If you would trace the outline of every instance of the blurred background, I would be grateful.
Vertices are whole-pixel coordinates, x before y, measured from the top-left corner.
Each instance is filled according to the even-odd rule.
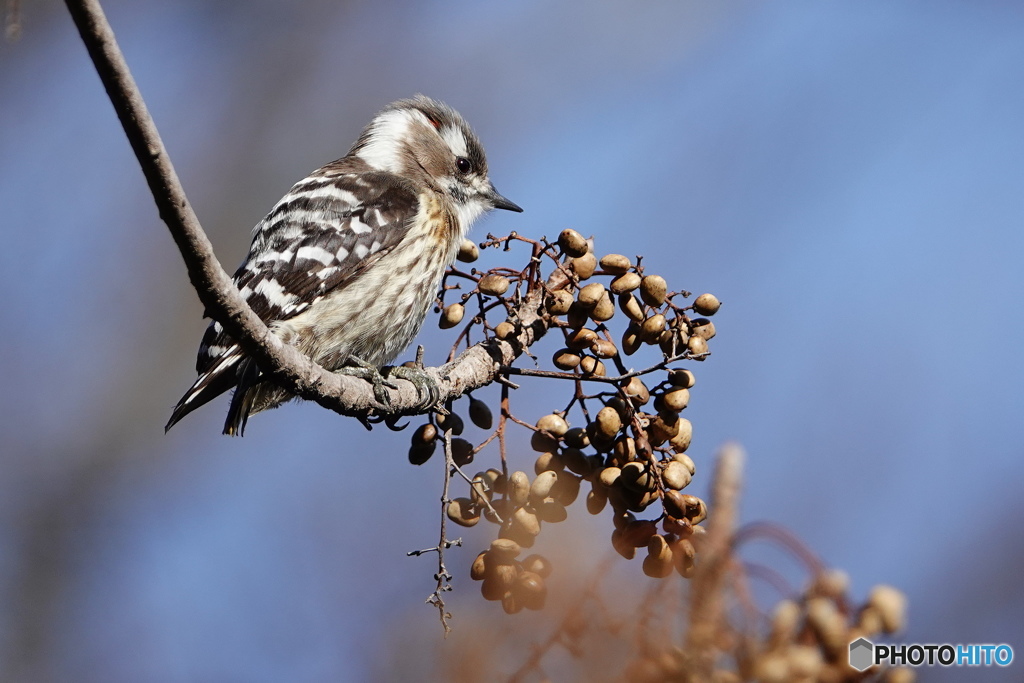
[[[250,229],[295,180],[344,153],[373,114],[389,101],[423,91],[463,112],[485,142],[496,187],[527,212],[489,216],[475,231],[553,237],[566,226],[595,236],[599,251],[638,255],[676,286],[722,299],[712,357],[699,366],[687,416],[694,424],[695,493],[706,492],[711,454],[726,439],[741,441],[749,454],[742,517],[785,525],[829,564],[849,572],[858,599],[877,583],[895,584],[910,597],[910,623],[903,642],[1009,643],[1024,655],[1023,521],[1024,375],[1024,6],[1008,2],[784,3],[700,2],[327,2],[105,0],[104,6],[199,217],[229,271],[247,251]],[[63,3],[21,2],[21,39],[0,43],[0,289],[8,294],[0,347],[0,679],[22,681],[354,681],[416,676],[473,634],[473,623],[546,625],[544,613],[507,618],[465,578],[469,563],[495,532],[491,526],[465,531],[466,548],[452,550],[454,633],[443,644],[436,612],[422,603],[433,588],[434,557],[406,558],[406,551],[436,544],[441,461],[416,468],[406,462],[408,435],[364,428],[313,405],[293,404],[251,420],[244,440],[219,435],[227,400],[211,403],[164,436],[168,411],[194,378],[194,355],[205,324],[197,297]],[[585,574],[608,551],[609,520],[589,518],[580,504],[538,550]],[[514,393],[513,409],[530,421],[550,409],[550,387],[539,380]],[[454,336],[428,324],[420,339],[436,363]],[[1020,680],[1019,662],[1008,670],[971,670],[971,680]],[[963,670],[922,670],[921,680],[963,680]],[[528,470],[533,459],[520,434],[512,465]],[[619,560],[614,571],[643,583],[639,564]]]

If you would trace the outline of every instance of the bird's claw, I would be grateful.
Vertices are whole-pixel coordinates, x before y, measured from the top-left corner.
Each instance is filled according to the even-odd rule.
[[[427,373],[423,367],[419,366],[397,366],[388,369],[389,377],[404,379],[411,382],[416,387],[419,400],[418,408],[424,410],[432,408],[439,403],[441,394],[439,386],[432,376]]]
[[[350,361],[352,365],[341,368],[335,371],[339,374],[357,377],[369,382],[373,385],[374,396],[377,403],[387,409],[392,406],[388,389],[397,389],[397,386],[387,381],[378,367],[351,356]]]

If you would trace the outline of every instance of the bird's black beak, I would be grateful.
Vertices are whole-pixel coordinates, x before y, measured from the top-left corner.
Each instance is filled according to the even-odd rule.
[[[499,194],[492,186],[490,198],[494,207],[494,208],[508,210],[516,212],[523,212],[522,208],[510,200]]]

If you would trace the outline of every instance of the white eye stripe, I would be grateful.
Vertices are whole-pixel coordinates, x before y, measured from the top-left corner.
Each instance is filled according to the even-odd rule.
[[[439,131],[440,135],[454,155],[460,157],[464,157],[468,156],[468,145],[464,134],[460,128],[449,126],[443,126]]]

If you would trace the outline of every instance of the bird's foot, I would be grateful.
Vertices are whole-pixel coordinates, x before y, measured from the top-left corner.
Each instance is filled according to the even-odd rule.
[[[387,368],[388,376],[409,381],[416,387],[419,401],[418,408],[422,410],[430,409],[437,405],[440,399],[440,388],[434,378],[425,371],[421,362],[414,365],[406,365]]]
[[[349,357],[350,366],[346,366],[336,370],[337,374],[357,377],[369,382],[373,385],[375,400],[383,407],[390,408],[391,402],[388,389],[398,389],[395,385],[387,381],[379,368],[356,357]]]

